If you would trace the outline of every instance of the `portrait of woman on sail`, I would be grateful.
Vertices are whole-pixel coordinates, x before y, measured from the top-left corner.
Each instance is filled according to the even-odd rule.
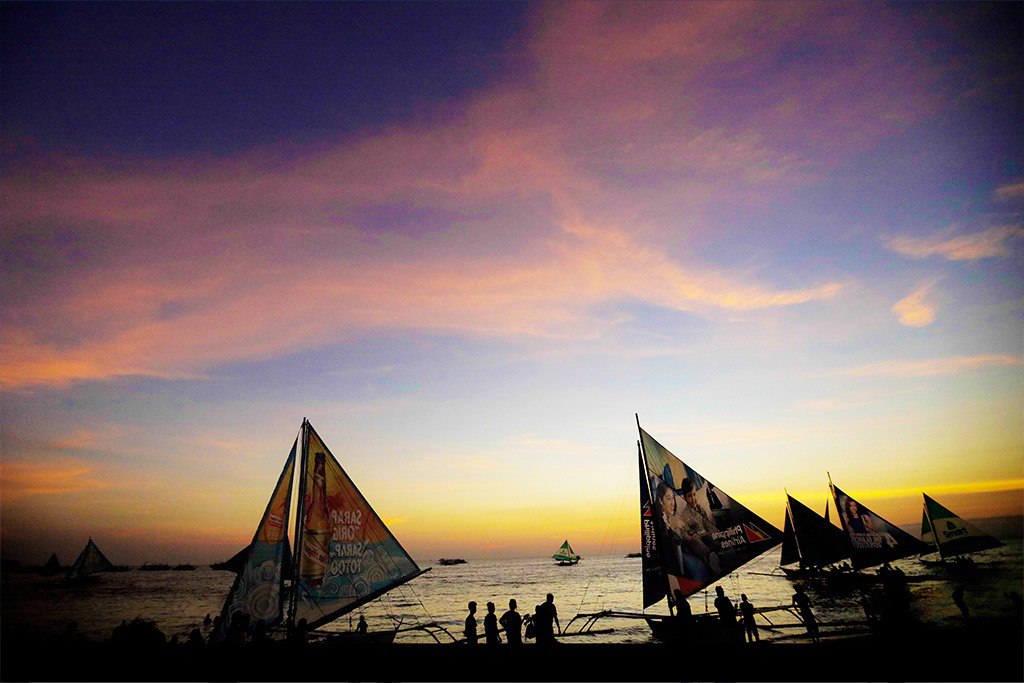
[[[843,515],[853,543],[856,546],[868,548],[880,547],[884,544],[890,547],[894,547],[898,544],[891,534],[877,529],[873,516],[866,510],[861,508],[859,504],[852,498],[845,496],[842,508]]]

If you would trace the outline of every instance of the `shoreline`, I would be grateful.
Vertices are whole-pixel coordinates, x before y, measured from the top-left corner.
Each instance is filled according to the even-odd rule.
[[[431,644],[311,643],[300,645],[275,640],[258,645],[186,646],[136,642],[3,639],[0,675],[3,680],[212,681],[350,680],[423,681],[535,681],[702,680],[821,681],[897,680],[904,681],[1024,680],[1024,623],[1018,619],[979,619],[958,627],[917,627],[894,633],[827,640],[820,643],[764,642],[751,645],[694,644],[690,649],[683,643],[609,644],[566,642],[545,649],[529,643],[520,648]]]

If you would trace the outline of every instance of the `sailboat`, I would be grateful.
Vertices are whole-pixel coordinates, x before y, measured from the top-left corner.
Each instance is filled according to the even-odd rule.
[[[782,542],[782,532],[735,500],[677,457],[640,427],[637,419],[640,436],[639,449],[643,584],[643,605],[645,610],[667,596],[670,615],[678,602],[708,586]],[[673,626],[671,620],[647,617],[655,637],[671,637]]]
[[[222,635],[228,633],[236,618],[263,624],[268,630],[283,623],[290,629],[312,630],[350,612],[430,570],[419,568],[353,483],[308,420],[304,420],[275,487],[221,611]],[[294,556],[289,564],[288,531],[292,491],[297,469],[298,499],[294,532]],[[397,631],[385,633],[393,639]]]
[[[52,553],[48,561],[39,571],[44,575],[52,575],[57,574],[63,571],[63,568],[60,563],[56,553]]]
[[[829,478],[829,484],[841,524],[850,544],[850,558],[854,569],[861,569],[875,566],[908,556],[921,554],[927,546],[922,542],[870,510],[834,485]]]
[[[970,565],[968,554],[1003,546],[1002,542],[971,524],[935,501],[926,494],[922,494],[924,499],[922,518],[921,540],[929,546],[927,552],[938,552],[940,558],[938,562],[921,559],[926,564],[945,564],[947,559],[956,558],[961,566]]]
[[[558,566],[569,566],[577,564],[580,561],[581,557],[572,550],[567,538],[552,557],[554,559],[558,560]]]
[[[82,580],[91,575],[98,573],[115,571],[114,567],[90,537],[87,543],[68,572],[68,579],[75,580]]]
[[[724,640],[734,643],[734,634],[721,630],[717,616],[696,616],[697,622],[706,628],[690,629],[673,618],[678,606],[690,596],[731,573],[782,542],[782,532],[731,497],[669,451],[642,428],[637,417],[640,439],[637,443],[639,471],[642,585],[642,605],[645,610],[667,598],[669,615],[610,610],[578,614],[565,626],[564,634],[576,620],[582,620],[578,633],[597,633],[592,628],[602,618],[641,619],[647,622],[655,638],[663,640]],[[759,613],[786,607],[756,609]]]
[[[850,556],[849,544],[843,531],[787,493],[787,502],[780,563],[780,568],[790,578],[810,578],[822,575],[822,569]],[[828,515],[827,503],[824,514]]]

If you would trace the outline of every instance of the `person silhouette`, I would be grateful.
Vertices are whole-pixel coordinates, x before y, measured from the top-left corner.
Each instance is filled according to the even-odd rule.
[[[368,629],[367,623],[364,616],[360,614],[356,629],[356,633],[365,635],[367,633]]]
[[[755,621],[754,607],[745,594],[741,594],[740,611],[743,618],[743,626],[746,638],[748,642],[759,641],[759,636],[758,627]]]
[[[487,613],[484,618],[485,644],[493,646],[499,645],[502,642],[499,634],[497,617],[495,613],[495,606],[493,602],[487,602]]]
[[[534,619],[536,639],[536,644],[545,646],[555,644],[555,635],[554,627],[557,626],[559,634],[561,631],[557,615],[557,609],[554,603],[554,595],[549,593],[546,597],[546,601],[536,607]]]
[[[968,619],[971,614],[964,598],[964,589],[962,585],[953,590],[952,599],[961,612],[964,619]]]
[[[203,627],[210,627],[212,623],[211,614],[207,613],[202,623]]]
[[[517,611],[517,601],[514,599],[509,599],[509,609],[499,619],[499,623],[505,630],[507,641],[510,646],[518,646],[522,644],[522,637],[521,633],[522,617]]]
[[[476,601],[470,601],[468,604],[469,613],[465,620],[464,629],[464,637],[468,645],[477,645],[477,620],[475,616],[477,605]]]
[[[814,643],[819,642],[818,629],[815,617],[811,609],[811,603],[802,585],[797,585],[795,594],[793,595],[792,604],[797,607],[808,633],[811,637]]]

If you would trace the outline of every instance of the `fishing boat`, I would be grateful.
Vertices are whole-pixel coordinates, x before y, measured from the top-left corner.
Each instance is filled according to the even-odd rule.
[[[576,614],[566,627],[580,619],[579,634],[597,633],[592,628],[601,618],[644,619],[656,639],[691,644],[702,642],[735,642],[735,634],[722,627],[716,614],[694,615],[694,623],[674,618],[682,601],[782,543],[782,532],[731,497],[673,454],[643,429],[636,418],[640,439],[637,444],[639,469],[641,541],[642,605],[644,610],[666,599],[669,615],[612,611]],[[756,613],[791,609],[785,606],[758,608]]]
[[[468,562],[462,558],[440,558],[438,561],[439,564],[443,566],[450,566],[462,564],[466,564]]]
[[[938,553],[939,560],[928,560],[920,558],[924,564],[932,566],[940,565],[961,568],[969,568],[974,565],[969,556],[970,554],[1003,546],[1002,542],[966,521],[937,502],[926,494],[922,494],[924,499],[922,516],[921,539],[927,546],[926,554]]]
[[[68,571],[67,579],[74,581],[83,581],[87,579],[96,579],[91,575],[99,573],[116,571],[114,566],[99,549],[90,537],[86,545]]]
[[[829,475],[829,485],[843,530],[849,542],[850,560],[854,569],[858,570],[885,564],[891,561],[923,553],[927,549],[927,545],[878,515],[834,485]]]
[[[557,565],[560,566],[570,566],[578,564],[581,558],[581,557],[572,550],[567,538],[552,557],[554,559],[558,560]]]
[[[829,508],[826,502],[824,518],[787,493],[787,501],[780,562],[780,568],[787,577],[793,579],[813,579],[836,576],[840,570],[834,564],[850,557],[849,543],[843,531],[828,521]]]
[[[221,637],[228,635],[237,619],[254,624],[262,622],[268,631],[284,625],[286,632],[308,632],[353,611],[429,570],[419,568],[353,483],[311,424],[304,419],[261,519],[221,611]],[[288,529],[293,488],[297,473],[298,501],[294,531],[294,556],[289,563]],[[343,634],[355,638],[391,641],[400,630],[367,634]]]

